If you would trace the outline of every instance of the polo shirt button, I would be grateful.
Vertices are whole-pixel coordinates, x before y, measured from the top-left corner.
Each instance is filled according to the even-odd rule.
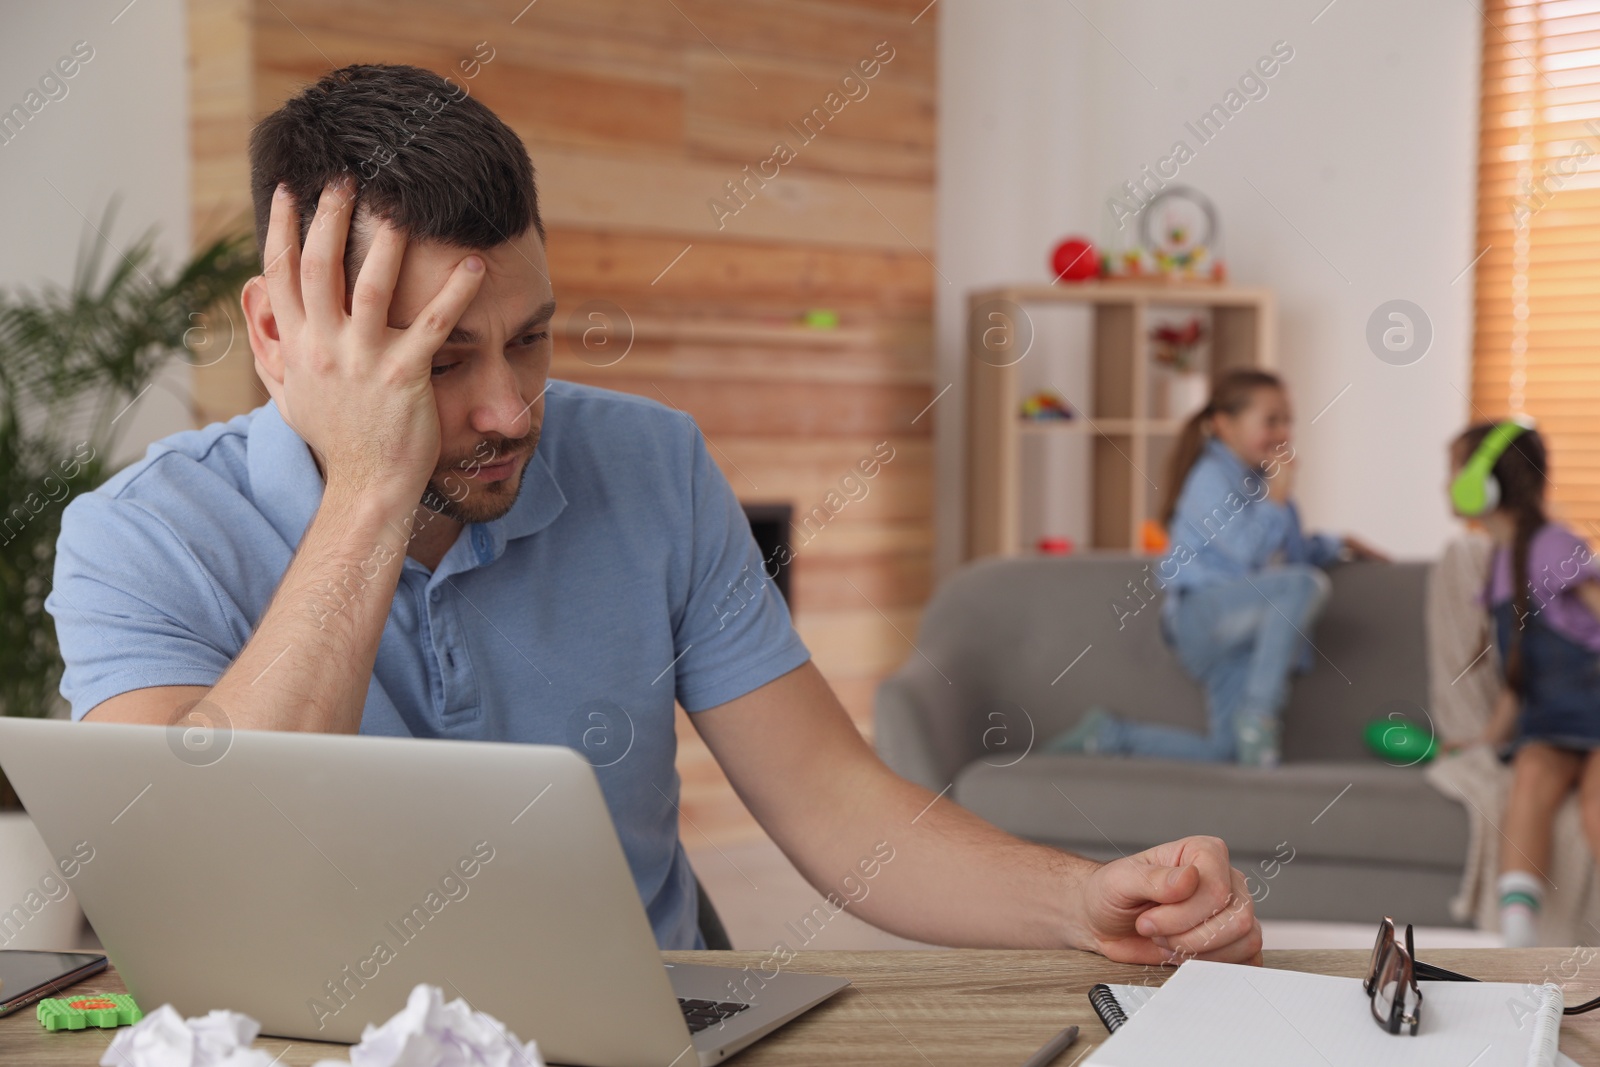
[[[430,591],[429,598],[431,602],[436,603],[439,601],[440,595],[440,591],[436,588]]]

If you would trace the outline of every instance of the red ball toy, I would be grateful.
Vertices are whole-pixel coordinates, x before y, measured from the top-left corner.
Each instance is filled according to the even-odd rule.
[[[1073,237],[1064,240],[1055,248],[1052,259],[1052,268],[1056,282],[1066,281],[1073,282],[1086,280],[1098,277],[1100,270],[1099,256],[1093,244],[1085,239]]]

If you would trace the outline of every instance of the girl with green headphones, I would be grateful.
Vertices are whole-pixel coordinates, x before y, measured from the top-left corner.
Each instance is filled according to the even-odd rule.
[[[1585,540],[1546,515],[1547,451],[1541,436],[1524,420],[1476,424],[1457,437],[1452,446],[1451,501],[1456,514],[1479,522],[1495,544],[1481,603],[1487,609],[1503,671],[1503,686],[1488,727],[1478,741],[1492,745],[1512,770],[1512,783],[1501,828],[1506,842],[1500,854],[1501,931],[1508,947],[1537,945],[1537,918],[1543,899],[1555,814],[1574,788],[1579,789],[1585,834],[1596,855],[1600,855],[1600,570]]]

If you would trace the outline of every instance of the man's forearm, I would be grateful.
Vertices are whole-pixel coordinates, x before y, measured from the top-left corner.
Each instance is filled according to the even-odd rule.
[[[401,523],[404,515],[370,497],[329,490],[325,495],[271,601],[249,642],[206,697],[234,728],[354,733],[358,730],[379,643],[391,606],[410,536]]]
[[[864,764],[855,789],[841,792],[850,802],[814,813],[832,823],[826,832],[805,835],[816,854],[796,859],[813,883],[862,920],[903,937],[949,946],[1032,948],[1092,947],[1081,930],[1080,885],[1099,863],[1008,834],[951,801],[870,764]]]
[[[880,928],[910,938],[950,946],[1089,949],[1123,962],[1154,964],[1186,957],[1260,963],[1260,932],[1243,874],[1231,868],[1224,841],[1197,835],[1158,845],[1104,864],[1020,839],[991,825],[953,802],[896,776],[867,745],[813,663],[807,663],[725,705],[695,713],[694,722],[750,811],[827,903],[793,918],[785,927],[807,944],[831,918],[846,910]]]

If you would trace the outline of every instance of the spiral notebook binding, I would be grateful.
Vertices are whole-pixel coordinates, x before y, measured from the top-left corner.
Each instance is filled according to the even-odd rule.
[[[1110,987],[1105,984],[1096,984],[1088,991],[1088,997],[1096,1013],[1109,1032],[1114,1032],[1127,1021],[1127,1017]]]

